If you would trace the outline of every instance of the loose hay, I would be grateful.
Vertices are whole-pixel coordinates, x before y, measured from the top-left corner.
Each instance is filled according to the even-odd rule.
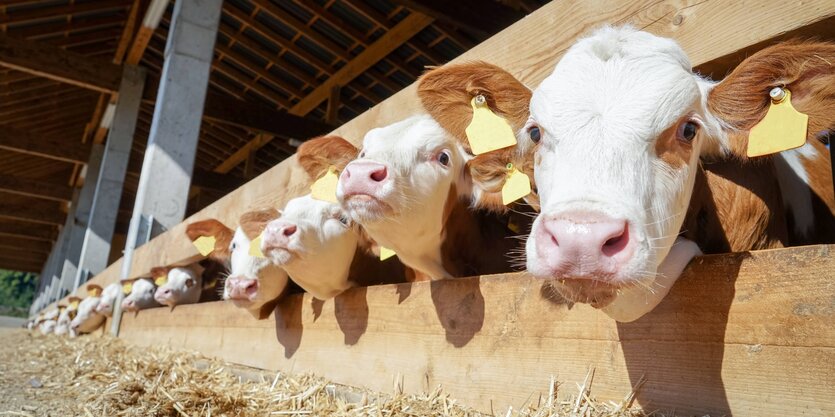
[[[241,378],[240,367],[190,352],[177,351],[164,347],[136,347],[110,337],[82,337],[75,339],[37,335],[17,330],[0,333],[0,385],[3,391],[0,400],[0,415],[39,416],[190,416],[362,416],[377,417],[400,416],[438,416],[465,417],[486,415],[460,405],[439,389],[419,395],[404,394],[396,382],[392,394],[379,394],[337,385],[312,375],[276,375]],[[557,391],[567,389],[552,380],[544,399],[538,393],[520,409],[495,410],[495,416],[555,417],[560,416],[596,416],[629,417],[646,415],[640,411],[629,408],[631,394],[620,404],[596,402],[589,391],[593,376],[591,371],[583,384],[578,386],[578,395],[571,401],[557,401]]]

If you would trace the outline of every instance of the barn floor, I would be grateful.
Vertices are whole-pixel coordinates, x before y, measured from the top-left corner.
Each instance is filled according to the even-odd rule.
[[[165,347],[139,348],[110,337],[83,337],[72,339],[30,333],[21,329],[0,329],[0,416],[254,416],[277,415],[302,416],[484,416],[461,406],[440,391],[418,396],[390,393],[372,393],[333,384],[314,376],[282,376],[237,366],[189,352],[177,351]],[[496,410],[497,416],[643,416],[639,410],[619,411],[616,404],[591,401],[554,402],[550,405],[536,393],[532,401],[541,403],[508,412]],[[567,384],[559,389],[569,389]]]

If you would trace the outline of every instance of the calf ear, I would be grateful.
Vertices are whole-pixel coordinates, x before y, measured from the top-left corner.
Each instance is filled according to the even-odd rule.
[[[169,271],[169,267],[153,267],[150,272],[152,278],[154,278],[162,276],[167,276]]]
[[[280,216],[279,212],[275,209],[270,208],[270,209],[257,210],[244,213],[240,218],[239,224],[245,235],[251,240],[257,238],[262,232],[270,221],[276,219]]]
[[[208,219],[189,224],[186,229],[186,233],[189,239],[193,241],[203,236],[211,236],[215,237],[215,242],[213,251],[208,257],[222,262],[230,256],[229,248],[235,232],[216,219]]]
[[[465,130],[472,120],[473,114],[471,100],[478,95],[484,96],[491,111],[506,120],[516,134],[518,145],[478,155],[467,162],[469,173],[475,185],[474,198],[476,206],[496,211],[504,211],[500,193],[508,172],[506,166],[510,163],[533,179],[533,159],[534,147],[527,135],[521,134],[529,118],[529,103],[533,92],[508,72],[496,66],[483,62],[471,62],[462,64],[444,66],[425,73],[418,82],[418,95],[426,111],[446,130],[451,133],[468,153],[472,152]]]
[[[309,140],[300,145],[296,154],[298,161],[313,181],[317,179],[328,170],[330,166],[334,166],[340,172],[351,160],[355,159],[359,151],[355,146],[345,139],[339,136],[324,136]]]
[[[715,152],[726,151],[745,159],[750,130],[764,118],[770,106],[769,91],[775,87],[786,87],[791,93],[791,102],[796,110],[808,116],[807,141],[824,132],[835,127],[835,44],[826,42],[810,42],[790,41],[766,48],[749,57],[721,82],[710,91],[707,104],[709,112],[721,121],[728,137],[726,143],[719,143],[719,148],[714,148]]]

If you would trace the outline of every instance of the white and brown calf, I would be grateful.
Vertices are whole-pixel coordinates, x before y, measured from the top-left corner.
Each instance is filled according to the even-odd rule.
[[[131,291],[123,298],[121,306],[122,310],[128,312],[136,312],[140,310],[162,306],[154,298],[156,287],[152,278],[143,278],[132,280],[126,280],[122,283],[131,283]]]
[[[155,280],[164,277],[165,282],[158,286],[153,297],[159,303],[171,307],[183,304],[191,304],[199,302],[202,294],[203,286],[202,276],[204,269],[200,264],[195,264],[183,267],[156,267],[151,269],[151,275]]]
[[[71,331],[70,324],[76,314],[80,298],[73,296],[68,298],[68,306],[59,306],[60,312],[56,322],[54,333],[57,335],[62,336],[67,335],[71,337],[75,337],[75,333]]]
[[[99,303],[96,307],[95,311],[100,314],[106,317],[112,317],[113,307],[117,300],[119,295],[122,291],[122,287],[120,283],[111,283],[102,292]]]
[[[80,302],[76,316],[72,320],[69,327],[77,334],[84,334],[93,332],[97,329],[105,322],[105,315],[96,312],[97,307],[101,301],[101,297],[97,296],[89,296]]]
[[[536,135],[535,173],[542,209],[526,245],[528,270],[537,277],[556,280],[554,286],[566,298],[601,308],[618,321],[632,321],[647,313],[659,303],[690,260],[701,251],[693,241],[679,237],[700,170],[701,159],[725,159],[729,154],[744,159],[748,132],[764,115],[770,103],[768,91],[781,85],[791,90],[794,107],[810,116],[809,135],[812,143],[814,133],[831,128],[835,119],[831,62],[835,59],[835,50],[830,44],[798,44],[768,48],[748,59],[720,84],[696,76],[685,54],[674,41],[632,29],[606,27],[572,46],[549,77],[533,92],[529,130]],[[805,201],[785,201],[791,209]]]
[[[267,318],[287,290],[289,281],[287,273],[268,259],[250,255],[250,243],[260,235],[270,220],[278,217],[278,212],[273,209],[248,212],[242,215],[237,230],[233,231],[215,219],[210,219],[190,224],[186,232],[190,239],[194,240],[202,236],[215,236],[215,250],[209,255],[211,258],[229,265],[230,271],[224,283],[223,300],[229,300],[237,307],[245,309],[257,319]]]

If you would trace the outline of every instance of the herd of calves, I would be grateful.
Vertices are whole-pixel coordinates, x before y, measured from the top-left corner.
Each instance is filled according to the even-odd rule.
[[[99,326],[124,291],[121,307],[127,311],[197,302],[217,293],[259,319],[267,316],[286,294],[303,290],[320,300],[331,298],[354,286],[450,278],[513,271],[523,266],[531,276],[543,279],[567,302],[587,303],[619,321],[634,321],[658,305],[692,258],[702,253],[720,253],[835,241],[835,208],[830,155],[826,145],[835,125],[835,43],[787,41],[751,55],[720,83],[695,75],[686,54],[675,41],[630,28],[607,26],[576,42],[559,61],[552,74],[532,90],[500,68],[484,62],[453,64],[430,70],[419,79],[417,93],[426,113],[368,131],[359,149],[339,136],[324,136],[307,141],[298,149],[297,160],[310,178],[310,193],[289,201],[284,208],[245,212],[234,230],[213,218],[188,225],[187,236],[207,259],[196,265],[159,268],[151,276],[102,288],[89,284],[90,297],[71,300],[70,307],[48,312],[29,325],[47,333],[85,333]]]

